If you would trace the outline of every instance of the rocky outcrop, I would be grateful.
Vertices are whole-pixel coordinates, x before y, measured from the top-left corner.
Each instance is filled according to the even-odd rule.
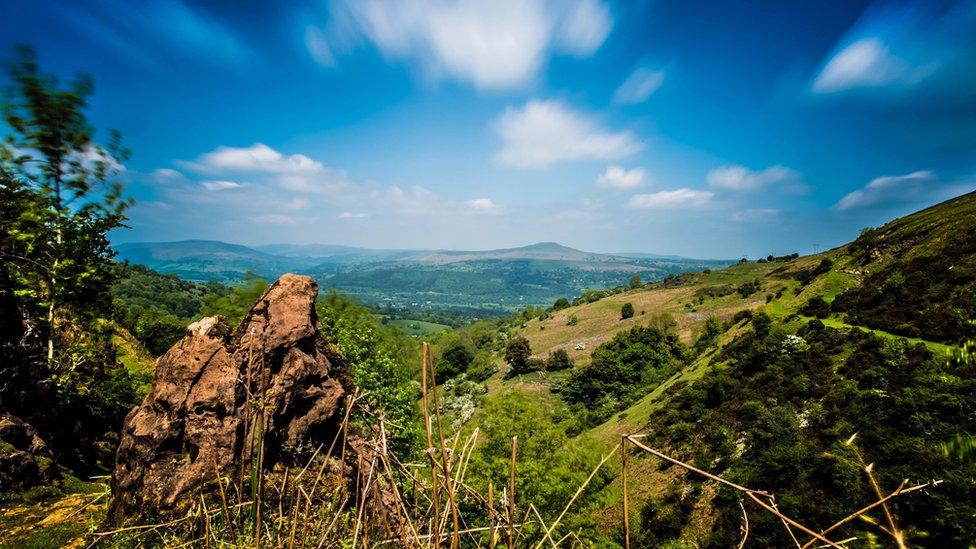
[[[256,435],[264,441],[263,463],[267,469],[287,459],[287,451],[332,440],[342,418],[342,405],[350,387],[347,369],[319,335],[314,307],[318,287],[312,278],[288,274],[274,283],[233,332],[221,317],[207,317],[191,325],[185,337],[157,360],[154,386],[141,405],[127,415],[112,480],[113,498],[108,519],[115,522],[141,508],[166,509],[174,507],[183,495],[215,477],[217,469],[223,473],[239,470],[250,458],[248,442]]]
[[[11,414],[0,414],[0,492],[22,490],[60,480],[60,474],[50,450],[34,428]]]

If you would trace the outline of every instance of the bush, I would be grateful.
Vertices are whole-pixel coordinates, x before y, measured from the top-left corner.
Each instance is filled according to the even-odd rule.
[[[524,336],[519,336],[510,341],[505,350],[504,358],[510,367],[510,374],[518,374],[530,371],[530,358],[532,353],[529,341]]]
[[[569,308],[570,304],[567,298],[563,297],[559,297],[554,303],[552,308],[557,311],[562,309]]]
[[[593,351],[591,363],[585,367],[574,370],[562,391],[567,401],[593,408],[606,407],[605,416],[624,407],[638,396],[655,386],[677,370],[686,354],[685,347],[673,333],[665,334],[652,327],[637,326],[619,333],[611,340],[602,344]]]
[[[440,363],[437,368],[437,382],[441,383],[446,380],[466,371],[471,363],[474,359],[474,354],[464,343],[458,342],[443,350]]]
[[[479,352],[470,363],[466,372],[469,379],[478,382],[483,382],[487,380],[499,370],[498,366],[490,354],[486,352]]]
[[[821,319],[828,317],[831,312],[831,307],[822,296],[815,296],[808,301],[800,310],[801,314]]]
[[[634,308],[632,304],[628,302],[623,305],[621,309],[621,319],[628,319],[633,317],[635,313]]]
[[[567,325],[570,326],[574,326],[578,323],[578,319],[576,315],[572,315],[567,321]]]
[[[552,351],[546,361],[546,370],[551,371],[557,371],[572,368],[574,364],[572,360],[565,349],[557,349]]]

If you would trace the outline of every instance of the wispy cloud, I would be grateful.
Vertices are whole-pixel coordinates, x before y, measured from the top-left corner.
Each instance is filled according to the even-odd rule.
[[[538,168],[561,162],[591,159],[616,159],[626,157],[642,149],[643,145],[631,131],[611,132],[601,129],[596,122],[589,117],[571,109],[561,102],[554,100],[531,100],[520,108],[509,107],[494,121],[494,128],[502,142],[502,148],[493,156],[496,162],[510,166]]]
[[[152,66],[157,65],[161,54],[184,57],[190,53],[194,59],[200,58],[224,64],[243,65],[249,62],[253,54],[231,28],[181,0],[151,0],[135,3],[118,0],[105,0],[101,2],[86,2],[64,5],[55,13],[97,42],[143,65]]]
[[[788,191],[793,192],[801,192],[807,189],[802,185],[800,174],[796,171],[784,166],[777,165],[756,171],[740,165],[731,165],[710,170],[707,176],[707,180],[710,186],[717,189],[736,191],[755,191],[773,185],[782,185],[789,184]]]
[[[641,186],[647,181],[647,175],[646,171],[640,168],[635,168],[628,170],[620,166],[610,166],[596,179],[596,186],[600,188],[627,189],[633,189]]]
[[[627,203],[627,207],[633,209],[650,209],[654,210],[669,209],[693,209],[706,207],[710,205],[714,196],[713,192],[684,188],[673,190],[668,190],[645,194],[633,195]]]
[[[660,88],[664,81],[665,75],[663,71],[640,67],[631,73],[628,77],[617,89],[614,94],[613,101],[618,104],[636,104],[644,102],[656,91]]]
[[[552,52],[582,57],[592,55],[601,45],[612,28],[612,17],[608,6],[601,0],[514,0],[443,2],[408,0],[393,2],[378,0],[336,0],[330,4],[330,23],[323,28],[305,28],[305,43],[311,56],[323,66],[336,66],[336,52],[351,51],[363,36],[388,59],[405,61],[418,65],[427,77],[448,76],[483,89],[503,89],[521,86],[533,80]]]
[[[823,63],[811,81],[810,88],[813,93],[825,94],[854,90],[908,90],[945,76],[949,85],[943,87],[956,92],[967,87],[959,85],[963,81],[973,83],[972,65],[976,58],[976,49],[971,38],[976,30],[976,1],[962,0],[947,7],[942,2],[878,4],[869,8]]]
[[[358,212],[340,212],[336,217],[340,220],[348,220],[365,219],[370,217],[370,214],[366,213]]]
[[[236,189],[241,188],[243,185],[237,182],[224,180],[207,180],[200,183],[206,190],[213,191],[218,191]]]
[[[936,177],[931,171],[917,171],[908,174],[896,176],[886,176],[875,178],[862,188],[847,194],[834,205],[834,209],[838,211],[845,211],[879,205],[886,205],[895,202],[910,202],[919,198],[922,193],[934,191],[933,187],[939,182]]]

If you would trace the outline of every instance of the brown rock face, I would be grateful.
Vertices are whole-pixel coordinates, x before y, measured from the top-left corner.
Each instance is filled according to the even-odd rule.
[[[246,461],[245,442],[258,424],[264,435],[266,469],[283,460],[283,449],[330,441],[342,419],[341,407],[349,386],[347,369],[329,352],[327,344],[319,337],[314,306],[318,285],[309,277],[288,274],[279,278],[232,333],[222,317],[207,317],[189,326],[187,335],[157,361],[154,385],[144,402],[127,415],[112,480],[113,500],[108,519],[115,522],[143,506],[163,509],[172,508],[183,494],[213,479],[218,469],[226,473]]]

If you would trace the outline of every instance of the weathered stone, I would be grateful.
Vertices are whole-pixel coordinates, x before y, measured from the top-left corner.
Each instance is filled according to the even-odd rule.
[[[9,414],[0,414],[0,491],[21,490],[57,481],[61,476],[50,450],[33,427],[20,419]]]
[[[256,423],[263,424],[266,469],[285,459],[285,449],[329,441],[338,429],[341,408],[349,385],[347,369],[330,351],[318,332],[314,305],[318,287],[311,278],[291,274],[282,276],[257,303],[232,335],[224,319],[216,317],[205,318],[189,326],[187,335],[157,361],[155,379],[151,393],[126,417],[112,481],[113,497],[109,519],[116,522],[144,506],[164,510],[173,507],[184,494],[214,478],[218,469],[225,474],[246,461],[244,446]]]

